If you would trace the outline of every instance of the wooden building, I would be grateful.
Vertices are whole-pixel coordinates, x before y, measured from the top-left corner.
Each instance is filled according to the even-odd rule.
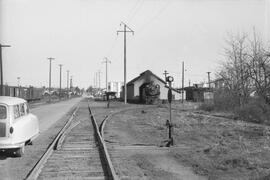
[[[184,89],[186,93],[186,101],[200,102],[207,101],[212,101],[213,99],[213,93],[212,89],[211,89],[204,87],[199,87],[195,85],[196,86],[185,87]]]
[[[160,92],[158,99],[161,100],[167,100],[168,86],[167,86],[165,81],[153,73],[149,70],[146,70],[137,77],[127,83],[127,100],[131,102],[143,102],[145,97],[145,89],[147,85],[152,84],[159,86]],[[173,100],[179,100],[181,97],[181,93],[175,89],[172,89],[173,95]]]

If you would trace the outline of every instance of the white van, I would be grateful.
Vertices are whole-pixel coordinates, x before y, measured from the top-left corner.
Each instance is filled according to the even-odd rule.
[[[39,134],[39,127],[38,118],[34,115],[29,112],[29,107],[27,102],[23,99],[14,97],[4,96],[0,96],[0,151],[10,150],[14,150],[16,156],[21,157],[24,153],[25,145],[32,143],[33,139],[35,139]]]

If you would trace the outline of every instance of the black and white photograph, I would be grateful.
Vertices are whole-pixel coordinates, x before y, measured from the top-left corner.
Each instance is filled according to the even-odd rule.
[[[0,0],[0,180],[7,180],[150,180],[270,180],[270,0]]]

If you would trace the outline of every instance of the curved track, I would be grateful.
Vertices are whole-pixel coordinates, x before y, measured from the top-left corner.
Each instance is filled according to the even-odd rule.
[[[81,107],[78,109],[76,117],[73,115],[62,130],[59,133],[50,146],[47,151],[28,175],[25,179],[117,179],[106,149],[105,143],[101,137],[99,130],[94,117],[91,113],[90,105],[83,101]]]

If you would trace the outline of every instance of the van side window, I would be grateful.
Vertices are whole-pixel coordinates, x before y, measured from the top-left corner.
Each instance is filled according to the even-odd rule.
[[[24,116],[25,114],[25,108],[24,104],[20,104],[20,116]]]
[[[7,110],[5,106],[0,105],[0,119],[6,119],[7,117]]]
[[[14,105],[14,117],[15,119],[19,117],[20,117],[19,105]]]

